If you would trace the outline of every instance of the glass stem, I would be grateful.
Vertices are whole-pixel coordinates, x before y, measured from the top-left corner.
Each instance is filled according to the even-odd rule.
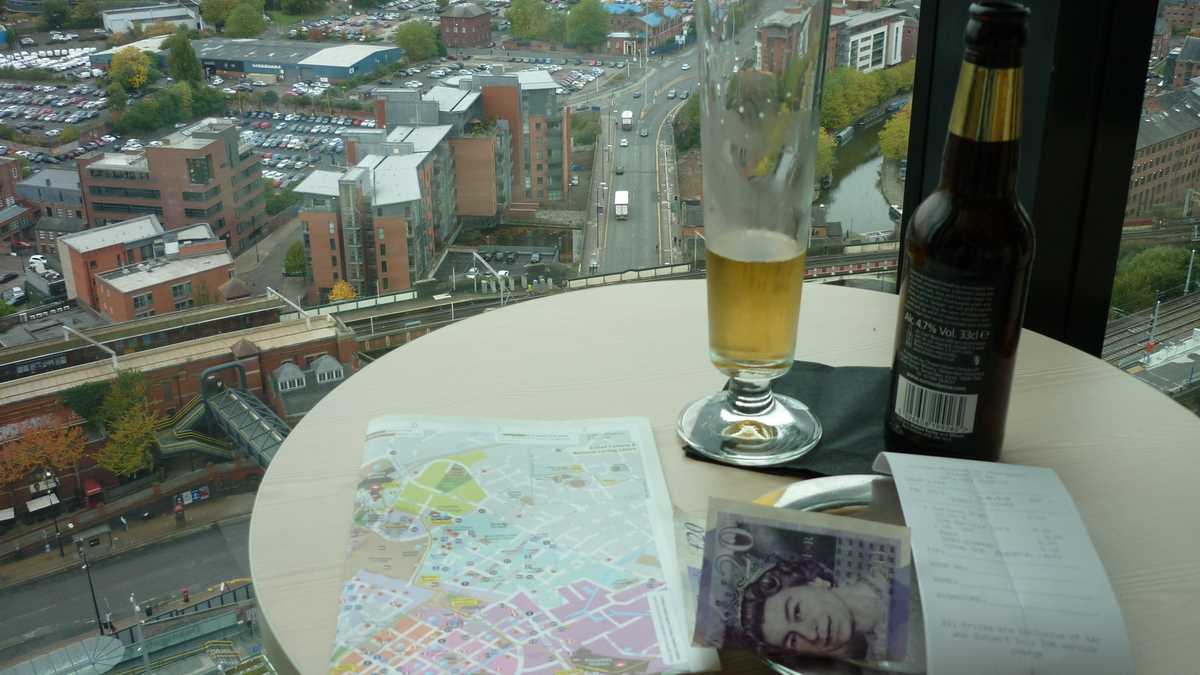
[[[728,398],[730,407],[739,414],[745,416],[757,416],[765,414],[771,410],[775,404],[771,386],[771,380],[747,380],[736,378],[730,378],[728,388]]]

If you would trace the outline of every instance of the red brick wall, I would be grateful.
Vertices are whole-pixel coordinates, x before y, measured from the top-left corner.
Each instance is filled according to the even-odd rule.
[[[486,47],[491,41],[491,16],[485,13],[479,16],[470,18],[452,17],[441,17],[440,24],[442,40],[445,46],[452,48],[461,47]]]
[[[189,297],[194,301],[201,298],[202,288],[206,291],[211,302],[216,300],[216,290],[232,276],[233,265],[230,264],[186,277],[178,278],[131,292],[120,292],[111,283],[100,277],[96,277],[96,286],[99,302],[98,310],[116,322],[133,320],[136,314],[133,304],[133,298],[147,293],[152,293],[152,306],[156,316],[177,311],[175,307],[176,298],[172,295],[171,287],[191,281],[192,291]]]
[[[915,19],[909,18],[905,18],[902,34],[901,55],[901,62],[915,59],[919,34],[919,22]]]
[[[15,159],[7,157],[0,157],[0,206],[9,206],[16,202],[16,192],[15,187],[17,182],[21,181],[21,172],[20,163]]]
[[[1146,214],[1155,204],[1177,204],[1181,207],[1187,189],[1200,189],[1200,130],[1193,130],[1157,144],[1140,149],[1135,152],[1126,204],[1126,216]]]
[[[339,280],[344,279],[344,261],[340,229],[337,225],[337,214],[331,212],[311,211],[303,211],[300,216],[309,238],[310,266],[312,277],[312,302],[320,302],[321,289],[330,289]],[[337,265],[332,261],[335,256],[337,260]]]
[[[408,289],[411,285],[411,276],[408,267],[407,234],[408,225],[404,218],[396,217],[377,217],[373,220],[376,231],[377,274],[379,279],[378,292],[385,293]],[[378,235],[378,230],[382,230],[384,235],[381,239]]]
[[[524,137],[520,109],[519,91],[517,87],[509,86],[488,86],[482,88],[483,109],[485,118],[501,118],[507,120],[511,137],[512,175],[512,201],[525,201],[524,185],[523,158]]]
[[[494,216],[497,210],[496,139],[490,136],[474,138],[456,138],[449,140],[455,158],[456,206],[456,213],[461,216]]]

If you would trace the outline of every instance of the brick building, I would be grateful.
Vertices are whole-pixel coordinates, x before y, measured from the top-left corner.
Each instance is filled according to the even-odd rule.
[[[1194,78],[1200,76],[1200,37],[1187,36],[1174,58],[1173,79],[1170,88],[1177,89],[1189,86],[1189,81]]]
[[[183,253],[156,258],[95,275],[95,280],[100,312],[116,322],[175,312],[220,300],[218,291],[233,275],[233,260],[221,241],[215,240],[206,244],[187,247]]]
[[[170,230],[200,223],[210,224],[217,235],[226,240],[231,251],[242,252],[266,233],[265,195],[258,156],[248,147],[240,147],[238,127],[227,120],[210,118],[192,127],[165,137],[161,147],[148,147],[136,154],[106,153],[79,158],[78,168],[87,222],[93,227],[126,220],[140,214],[153,214]]]
[[[206,223],[168,232],[164,229],[156,216],[148,215],[122,222],[61,236],[57,239],[58,255],[66,281],[68,297],[99,311],[101,306],[96,277],[105,273],[139,263],[147,263],[157,258],[202,251],[223,250],[225,246],[223,241],[216,238],[211,228]]]
[[[0,240],[7,242],[11,245],[14,241],[21,241],[28,236],[28,230],[33,226],[36,216],[32,209],[18,202],[17,184],[21,179],[21,164],[14,158],[0,157]]]
[[[606,47],[611,54],[630,55],[653,53],[686,32],[689,17],[677,8],[656,1],[644,4],[617,2],[604,3],[604,8],[609,14],[609,32]]]
[[[1169,25],[1172,32],[1179,33],[1185,33],[1189,32],[1200,23],[1200,0],[1168,0],[1162,4],[1162,17]]]
[[[901,62],[906,62],[916,58],[917,47],[919,36],[919,19],[907,15],[904,19],[901,40]]]
[[[19,197],[32,207],[39,218],[48,216],[84,218],[83,203],[79,175],[76,170],[47,168],[36,172],[17,183],[16,190]]]
[[[755,46],[756,52],[756,69],[769,72],[781,77],[785,72],[789,61],[808,52],[811,11],[811,7],[790,7],[772,13],[763,18],[758,27]]]
[[[844,13],[831,16],[827,41],[826,70],[838,67],[851,67],[863,72],[869,72],[898,64],[902,61],[905,19],[905,11],[900,9],[880,9],[869,11],[847,9]]]
[[[440,31],[443,44],[448,48],[487,47],[491,42],[491,15],[476,4],[467,2],[449,7],[440,15]]]
[[[69,216],[42,216],[34,226],[31,235],[36,252],[43,255],[58,256],[57,240],[61,237],[85,230],[85,224],[82,219]]]
[[[1189,90],[1181,90],[1146,99],[1138,134],[1126,205],[1126,217],[1147,215],[1155,205],[1178,208],[1181,215],[1188,190],[1200,190],[1200,96]],[[1192,208],[1192,214],[1200,212],[1200,200],[1196,200],[1197,206]]]

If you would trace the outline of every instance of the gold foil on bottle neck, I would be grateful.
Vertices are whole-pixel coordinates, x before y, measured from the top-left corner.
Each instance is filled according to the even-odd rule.
[[[983,142],[1002,142],[1016,140],[1020,138],[1020,117],[1022,108],[1023,68],[989,68],[965,61],[961,68],[950,120],[950,133],[962,138]]]

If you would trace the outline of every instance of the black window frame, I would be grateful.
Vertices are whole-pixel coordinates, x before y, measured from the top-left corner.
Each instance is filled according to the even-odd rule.
[[[1022,152],[1018,190],[1036,228],[1037,249],[1024,326],[1097,356],[1102,349],[1134,155],[1158,2],[1125,2],[1121,0],[1025,0],[1031,11],[1029,44],[1026,54]],[[904,210],[905,224],[918,203],[936,187],[953,93],[956,86],[969,3],[957,0],[926,0],[921,4]],[[903,255],[897,269],[903,274]]]

